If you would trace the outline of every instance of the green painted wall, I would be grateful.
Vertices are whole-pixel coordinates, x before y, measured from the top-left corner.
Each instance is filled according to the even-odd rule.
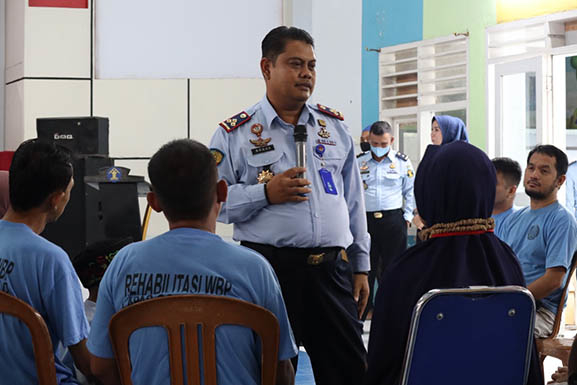
[[[486,65],[485,28],[496,24],[497,17],[496,12],[496,0],[423,0],[423,39],[427,39],[452,35],[450,34],[469,31],[469,130],[471,142],[482,149],[486,147]]]

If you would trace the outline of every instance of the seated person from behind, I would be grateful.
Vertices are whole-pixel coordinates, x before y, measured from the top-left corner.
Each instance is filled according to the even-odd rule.
[[[84,313],[80,283],[69,258],[64,250],[38,235],[42,233],[47,223],[57,220],[67,205],[74,182],[70,153],[66,149],[41,140],[30,140],[21,144],[15,153],[11,164],[9,185],[11,206],[0,223],[0,255],[3,273],[0,282],[1,289],[31,305],[43,318],[48,328],[54,350],[61,344],[69,348],[75,364],[85,375],[89,375],[89,355],[84,344],[90,330]],[[38,383],[32,343],[26,326],[15,318],[1,315],[0,320],[0,371],[3,384],[29,384]],[[55,356],[56,373],[58,384],[76,384],[72,371]]]
[[[502,224],[509,215],[518,210],[518,207],[514,206],[514,202],[518,185],[519,185],[522,175],[522,171],[519,164],[515,161],[509,158],[501,157],[503,158],[495,158],[491,161],[495,167],[497,179],[495,202],[493,209],[492,216],[495,222],[495,235],[500,236],[502,229]]]
[[[510,245],[520,261],[527,284],[537,303],[535,326],[535,336],[541,338],[549,336],[552,331],[555,317],[575,249],[577,238],[577,224],[572,214],[557,201],[557,193],[564,182],[568,164],[567,155],[553,145],[538,145],[528,155],[524,179],[525,192],[530,198],[530,205],[510,215],[503,224],[501,239]]]
[[[368,368],[365,385],[397,385],[401,378],[404,357],[413,310],[420,297],[431,289],[448,288],[459,288],[483,285],[487,286],[524,285],[523,274],[516,257],[506,245],[492,233],[493,221],[490,217],[494,202],[496,187],[495,169],[483,151],[463,141],[458,141],[441,146],[432,145],[428,147],[417,171],[414,190],[418,210],[429,227],[421,233],[425,241],[405,251],[393,261],[383,273],[376,297],[368,350]],[[537,355],[533,353],[528,384],[544,384]]]
[[[126,246],[118,253],[108,268],[100,284],[95,317],[93,321],[88,347],[92,355],[92,369],[104,384],[119,383],[115,360],[108,334],[109,321],[114,314],[126,306],[150,298],[169,295],[186,294],[222,295],[248,301],[270,310],[278,319],[280,331],[277,384],[293,384],[294,372],[290,360],[297,352],[278,281],[269,263],[259,254],[249,249],[226,242],[214,233],[219,210],[227,195],[227,182],[217,180],[216,163],[210,151],[203,144],[183,138],[166,144],[151,158],[148,168],[152,189],[147,198],[154,211],[163,212],[169,223],[170,231],[151,239]],[[216,334],[217,376],[219,385],[260,384],[260,359],[259,348],[251,331],[241,327],[225,326],[218,329]],[[136,330],[131,340],[132,376],[134,385],[170,384],[168,361],[168,347],[166,334],[160,328]],[[163,282],[163,285],[147,285],[146,282]]]
[[[103,240],[92,244],[74,258],[73,264],[82,284],[89,292],[89,297],[85,300],[84,305],[86,316],[89,323],[91,323],[94,317],[99,286],[102,278],[107,268],[119,250],[133,241],[131,237],[121,239]]]

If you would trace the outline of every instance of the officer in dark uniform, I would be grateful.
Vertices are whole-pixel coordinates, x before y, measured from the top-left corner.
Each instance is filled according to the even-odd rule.
[[[222,208],[218,221],[234,224],[234,239],[264,255],[274,268],[280,282],[296,342],[303,345],[310,356],[317,385],[361,384],[365,370],[366,353],[362,340],[362,324],[358,318],[364,309],[368,295],[369,248],[370,240],[367,230],[361,179],[354,153],[354,144],[340,112],[322,105],[310,105],[306,103],[314,89],[316,60],[313,39],[306,31],[296,28],[278,27],[269,32],[262,42],[261,70],[266,84],[266,95],[260,102],[220,124],[211,141],[210,147],[217,161],[220,176],[229,184],[229,198]],[[306,126],[306,168],[297,168],[294,131],[297,124]]]
[[[369,150],[357,157],[365,191],[365,200],[367,215],[368,230],[371,236],[371,270],[369,276],[369,285],[371,292],[367,308],[368,313],[372,307],[372,303],[375,279],[379,280],[383,271],[392,260],[406,250],[407,242],[407,226],[412,222],[415,203],[413,192],[414,171],[410,160],[406,155],[391,148],[394,141],[393,132],[388,122],[378,121],[371,125],[368,140]]]

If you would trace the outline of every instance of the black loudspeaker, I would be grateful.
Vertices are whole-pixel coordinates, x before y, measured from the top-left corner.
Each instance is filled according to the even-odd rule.
[[[108,155],[109,151],[109,122],[108,118],[96,117],[73,117],[69,118],[37,118],[37,133],[39,138],[53,141],[69,149],[75,154],[96,155]]]
[[[114,161],[107,157],[85,156],[76,158],[74,162],[74,175],[75,183],[71,193],[69,202],[62,216],[55,222],[47,225],[41,236],[62,247],[72,259],[85,249],[89,244],[107,239],[123,238],[129,236],[136,241],[141,240],[141,223],[138,199],[138,184],[143,178],[133,177],[121,182],[110,182],[104,177],[99,175],[101,170],[110,168],[114,165]]]

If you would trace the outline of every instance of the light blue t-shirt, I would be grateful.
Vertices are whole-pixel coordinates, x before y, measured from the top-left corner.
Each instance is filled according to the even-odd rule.
[[[131,304],[155,297],[178,294],[200,294],[223,295],[244,300],[266,308],[278,318],[280,329],[279,360],[287,360],[298,353],[291,330],[279,284],[270,264],[259,254],[244,247],[225,242],[219,236],[205,231],[189,228],[178,228],[146,241],[131,244],[121,250],[109,266],[100,284],[95,316],[92,322],[88,348],[93,355],[103,358],[114,358],[108,334],[108,324],[113,314]],[[223,385],[260,384],[260,353],[253,332],[248,329],[237,326],[224,326],[217,329],[216,343],[218,384]],[[132,377],[134,385],[151,385],[170,384],[167,339],[164,329],[156,327],[137,330],[131,339],[130,348],[132,363]]]
[[[512,206],[511,208],[498,214],[493,215],[492,218],[494,219],[495,223],[495,227],[494,232],[497,237],[501,238],[503,230],[503,224],[508,217],[513,213],[519,210],[519,207],[515,206]]]
[[[60,343],[66,346],[74,345],[88,337],[89,327],[85,317],[80,282],[67,254],[62,249],[36,234],[27,225],[0,220],[0,289],[28,303],[42,316],[48,328],[55,353]],[[33,384],[38,382],[30,333],[25,325],[12,316],[0,315],[0,384]],[[56,372],[59,384],[77,384],[70,369],[55,356]]]
[[[556,267],[563,267],[568,270],[574,253],[576,249],[577,235],[577,223],[572,214],[559,203],[557,202],[540,209],[532,210],[529,207],[525,207],[510,215],[503,224],[501,239],[509,244],[519,259],[527,286],[545,274],[546,269]],[[541,300],[542,305],[555,314],[561,297],[564,284],[568,276],[565,276],[562,287],[556,290],[551,294]]]

